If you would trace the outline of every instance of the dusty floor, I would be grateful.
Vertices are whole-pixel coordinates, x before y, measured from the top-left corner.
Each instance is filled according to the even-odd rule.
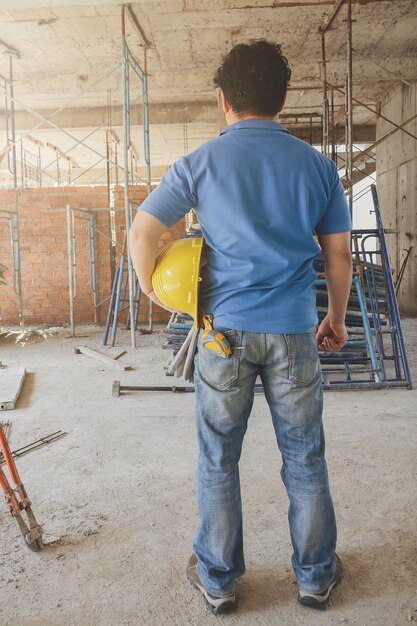
[[[326,393],[325,418],[329,467],[339,527],[338,550],[346,565],[345,582],[335,592],[331,609],[318,614],[299,607],[295,601],[297,590],[289,563],[291,551],[286,518],[286,496],[279,478],[279,459],[264,397],[256,398],[240,466],[244,499],[247,572],[239,584],[240,609],[237,613],[219,618],[207,615],[200,597],[185,581],[184,570],[197,520],[194,485],[196,450],[193,419],[194,394],[133,394],[115,399],[110,393],[114,378],[130,384],[170,384],[162,369],[168,353],[160,349],[162,335],[139,337],[140,348],[121,357],[137,369],[122,374],[71,350],[77,344],[100,348],[101,330],[88,328],[89,337],[39,339],[22,347],[4,339],[0,343],[0,360],[9,365],[25,365],[29,373],[16,410],[0,413],[0,420],[12,419],[11,444],[14,449],[61,428],[69,432],[65,438],[20,459],[18,465],[38,517],[48,535],[62,537],[58,543],[34,554],[21,544],[18,527],[8,513],[5,502],[0,501],[0,622],[2,626],[108,625],[143,624],[151,626],[198,625],[222,621],[227,625],[317,624],[398,625],[417,620],[417,454],[417,391],[397,390]],[[404,324],[409,354],[417,387],[417,320],[406,320]],[[128,334],[119,337],[118,345],[129,346]]]

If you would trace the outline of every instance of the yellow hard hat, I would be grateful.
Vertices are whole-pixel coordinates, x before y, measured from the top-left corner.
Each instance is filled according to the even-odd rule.
[[[156,265],[152,277],[152,287],[159,300],[170,308],[186,313],[193,317],[195,326],[198,327],[198,290],[201,279],[199,274],[201,257],[203,246],[203,237],[190,237],[173,241],[163,248],[156,259]]]

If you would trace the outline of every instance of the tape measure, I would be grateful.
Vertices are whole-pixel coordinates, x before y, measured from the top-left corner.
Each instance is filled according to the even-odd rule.
[[[230,344],[223,334],[213,328],[212,317],[211,315],[203,315],[204,330],[202,336],[202,344],[203,348],[213,353],[217,356],[227,359],[231,357],[232,351]]]

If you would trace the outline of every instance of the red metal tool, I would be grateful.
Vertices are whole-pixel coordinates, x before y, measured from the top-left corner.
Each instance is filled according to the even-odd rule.
[[[8,443],[1,425],[0,426],[0,449],[2,453],[15,487],[12,488],[0,464],[0,485],[4,492],[6,500],[9,506],[11,514],[16,519],[25,542],[31,550],[36,551],[41,550],[43,546],[42,533],[42,528],[38,523],[32,511],[30,501],[20,477]],[[22,515],[22,511],[26,513],[27,522]]]

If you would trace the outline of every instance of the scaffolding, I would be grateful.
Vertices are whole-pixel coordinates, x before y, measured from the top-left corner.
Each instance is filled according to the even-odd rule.
[[[124,188],[125,222],[126,234],[129,230],[132,221],[129,197],[129,184],[144,184],[149,194],[151,189],[151,169],[148,96],[147,49],[151,46],[130,5],[121,6],[121,60],[88,88],[80,92],[46,117],[17,98],[14,92],[13,62],[20,57],[19,51],[4,42],[0,42],[9,56],[9,77],[0,76],[0,89],[4,94],[7,144],[0,157],[7,158],[8,169],[13,178],[14,202],[13,211],[0,210],[0,219],[9,221],[11,249],[11,264],[13,272],[13,288],[18,297],[19,305],[19,324],[24,327],[22,280],[19,228],[19,189],[29,186],[40,186],[46,180],[51,181],[54,186],[71,186],[100,164],[105,163],[108,195],[108,207],[112,236],[112,245],[114,249],[114,207],[112,197],[112,188],[121,182]],[[107,91],[108,105],[108,115],[104,121],[81,139],[53,121],[57,115],[116,74],[122,77],[122,107],[114,113],[111,104],[111,92]],[[132,73],[139,80],[142,105],[143,148],[146,171],[145,178],[140,177],[137,170],[138,158],[131,139]],[[67,211],[70,308],[70,325],[74,331],[73,306],[76,289],[74,270],[74,247],[73,222],[74,210],[69,207]],[[31,134],[46,125],[71,141],[70,147],[62,148],[49,142],[45,145],[54,157],[47,163],[42,163],[45,146]],[[99,158],[92,166],[72,177],[72,169],[79,167],[70,154],[79,145]],[[29,130],[16,137],[16,106],[40,120]],[[130,318],[133,319],[136,280],[129,252],[127,256]],[[88,143],[101,129],[105,134],[105,155]],[[91,256],[94,250],[94,216],[91,212],[87,215]],[[142,64],[133,53],[128,41],[132,36],[136,38],[135,44],[144,52]],[[123,122],[123,137],[121,142],[112,127],[116,117],[121,115]],[[96,266],[91,264],[91,280],[94,296],[95,320],[97,309],[94,272]],[[30,141],[37,146],[36,152],[27,148],[24,142]],[[134,328],[131,324],[131,346],[136,347]],[[18,170],[18,148],[20,157],[20,174]],[[150,328],[152,325],[152,308],[150,308]],[[51,166],[55,166],[55,176],[51,172]],[[94,184],[97,179],[89,182]]]
[[[334,5],[318,28],[321,36],[321,67],[323,98],[322,110],[323,128],[323,153],[337,163],[342,160],[345,170],[343,181],[347,194],[351,216],[353,212],[355,174],[363,173],[367,176],[366,162],[375,161],[374,149],[395,133],[401,131],[417,141],[417,137],[405,128],[417,117],[417,113],[400,124],[385,116],[378,109],[373,107],[354,96],[354,79],[353,60],[355,56],[363,58],[386,72],[396,80],[413,87],[409,81],[363,53],[353,46],[353,35],[352,0],[335,0]],[[347,6],[346,27],[346,67],[344,87],[332,83],[327,79],[326,33],[334,22],[343,6]],[[353,112],[354,106],[363,108],[379,118],[384,120],[393,126],[392,130],[373,142],[363,150],[356,149],[353,131]],[[338,152],[338,147],[336,143],[336,125],[345,118],[345,153],[343,158]],[[343,96],[345,100],[344,111],[336,113],[335,106],[335,93]],[[367,191],[371,191],[370,185]]]

